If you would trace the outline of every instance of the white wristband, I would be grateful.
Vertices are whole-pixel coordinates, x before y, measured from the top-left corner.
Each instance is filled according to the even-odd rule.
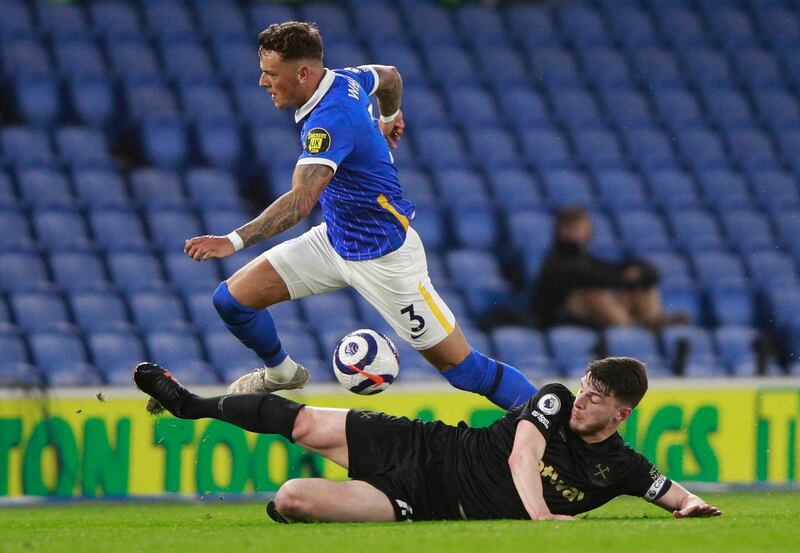
[[[397,110],[397,111],[392,114],[387,116],[381,115],[379,117],[380,122],[383,123],[389,123],[395,120],[400,113],[400,109]]]
[[[244,243],[241,237],[236,231],[232,231],[232,232],[225,236],[230,240],[234,247],[237,252],[244,247]]]

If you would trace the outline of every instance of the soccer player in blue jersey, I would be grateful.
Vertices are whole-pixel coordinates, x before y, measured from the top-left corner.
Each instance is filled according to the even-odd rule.
[[[304,387],[308,377],[306,369],[292,360],[282,346],[268,307],[278,302],[320,294],[352,286],[383,316],[400,337],[412,344],[454,387],[483,395],[506,410],[527,401],[537,390],[519,371],[470,348],[453,315],[430,281],[423,245],[410,223],[416,211],[412,202],[404,198],[389,148],[396,148],[405,130],[401,106],[402,82],[396,67],[375,65],[333,70],[323,66],[322,38],[314,24],[294,21],[271,25],[259,35],[260,86],[266,89],[277,108],[296,108],[295,121],[303,126],[300,137],[303,148],[292,178],[291,188],[254,219],[225,236],[200,236],[186,241],[185,252],[197,261],[224,257],[285,231],[309,215],[318,201],[321,205],[325,221],[299,237],[280,244],[247,264],[214,291],[213,303],[229,330],[262,358],[266,366],[240,378],[230,386],[229,392],[263,392]],[[376,95],[380,112],[378,121],[372,118],[369,98]]]

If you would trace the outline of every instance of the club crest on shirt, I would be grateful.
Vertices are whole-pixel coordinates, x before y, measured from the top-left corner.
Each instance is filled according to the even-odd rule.
[[[329,132],[323,128],[313,128],[307,133],[305,141],[305,151],[311,154],[317,154],[326,152],[330,148],[331,142],[331,137]]]
[[[543,413],[547,415],[552,415],[557,413],[560,409],[561,403],[559,398],[555,394],[549,393],[540,398],[537,404],[537,409]]]

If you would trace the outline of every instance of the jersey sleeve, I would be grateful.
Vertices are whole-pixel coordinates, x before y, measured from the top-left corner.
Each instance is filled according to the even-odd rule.
[[[303,150],[297,161],[297,165],[323,164],[331,167],[335,172],[342,161],[350,154],[354,146],[354,140],[353,131],[348,112],[344,108],[336,107],[314,110],[308,119],[301,135]]]
[[[664,495],[668,491],[672,484],[671,480],[661,473],[658,468],[642,455],[636,452],[632,452],[632,457],[631,461],[633,468],[628,478],[626,478],[628,485],[627,495],[642,497],[649,502],[655,501]]]
[[[557,429],[567,421],[570,415],[573,396],[566,387],[560,384],[550,384],[543,386],[523,407],[516,421],[526,420],[534,424],[548,442]]]
[[[379,84],[379,77],[377,72],[372,65],[364,65],[356,67],[349,67],[342,69],[337,69],[336,72],[349,76],[356,80],[367,93],[370,97],[376,92]]]

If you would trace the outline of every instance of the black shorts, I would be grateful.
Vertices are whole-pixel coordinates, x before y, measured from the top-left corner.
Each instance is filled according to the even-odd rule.
[[[351,410],[348,414],[346,424],[346,433],[349,455],[349,478],[369,483],[387,495],[391,502],[398,520],[427,520],[460,519],[459,511],[454,482],[456,450],[458,439],[458,428],[439,422],[425,422],[368,411]]]

